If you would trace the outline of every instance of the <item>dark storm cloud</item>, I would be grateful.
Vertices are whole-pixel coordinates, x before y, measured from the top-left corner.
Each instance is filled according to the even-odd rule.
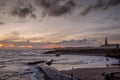
[[[12,15],[17,16],[21,18],[24,18],[29,15],[33,18],[36,18],[36,16],[37,15],[33,14],[34,10],[33,6],[31,4],[27,4],[27,5],[23,3],[25,2],[21,2],[19,1],[16,6],[16,8],[15,6],[11,12]]]
[[[5,6],[6,4],[4,2],[0,1],[0,6]]]
[[[20,17],[24,17],[23,18],[27,16],[25,15],[31,14],[32,10],[28,8],[24,8],[22,9],[18,7],[13,10],[12,15],[16,15]]]
[[[65,14],[69,13],[73,10],[76,5],[72,0],[69,0],[64,3],[63,3],[62,2],[65,0],[36,0],[36,4],[43,8],[44,10],[43,12],[43,16],[47,15],[52,16],[61,16]],[[60,2],[61,3],[63,4],[61,4],[60,6]]]
[[[32,19],[33,18],[37,18],[35,14],[31,14]]]
[[[5,23],[4,22],[0,22],[0,25],[4,25]]]
[[[120,0],[107,0],[109,1],[105,0],[98,0],[96,3],[96,4],[88,6],[85,10],[82,11],[84,12],[79,13],[84,16],[91,12],[92,10],[96,10],[100,9],[105,10],[111,7],[115,6],[120,5]]]
[[[90,6],[88,7],[84,10],[84,11],[80,13],[80,15],[85,16],[92,10],[92,7]]]
[[[109,8],[111,6],[115,6],[120,4],[120,0],[109,0],[108,3]]]

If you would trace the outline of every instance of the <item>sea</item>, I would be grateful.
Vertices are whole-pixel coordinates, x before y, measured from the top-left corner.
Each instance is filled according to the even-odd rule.
[[[83,55],[78,54],[78,56],[76,53],[64,55],[57,56],[54,54],[42,54],[46,51],[44,50],[30,50],[28,51],[9,51],[11,52],[7,51],[0,51],[0,59],[1,63],[0,65],[4,64],[2,63],[7,64],[11,64],[15,63],[16,64],[18,63],[31,62],[43,60],[48,61],[53,60],[52,65],[50,65],[60,71],[63,70],[69,70],[79,68],[94,68],[109,67],[115,67],[119,65],[115,65],[120,63],[120,61],[118,59],[114,58],[106,57],[103,55],[85,55],[81,54]]]

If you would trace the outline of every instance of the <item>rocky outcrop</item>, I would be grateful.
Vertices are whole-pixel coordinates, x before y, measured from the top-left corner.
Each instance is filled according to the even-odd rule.
[[[51,61],[40,61],[32,62],[28,63],[28,66],[30,66],[30,70],[32,73],[31,77],[32,75],[32,80],[78,80],[72,77],[74,76],[69,76],[61,73],[61,72],[54,68],[50,66],[50,62],[51,64],[53,60],[49,60]]]
[[[39,71],[45,74],[44,75],[45,80],[78,80],[74,78],[63,74],[54,68],[50,66],[46,65],[48,64],[43,63],[41,64],[36,65],[39,67]]]

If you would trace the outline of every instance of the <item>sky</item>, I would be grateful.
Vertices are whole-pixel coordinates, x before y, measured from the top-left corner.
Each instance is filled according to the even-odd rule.
[[[2,47],[3,43],[7,45],[8,47],[8,43],[11,44],[22,44],[30,42],[33,45],[38,44],[43,46],[41,47],[57,47],[55,46],[64,47],[69,47],[73,46],[77,47],[82,46],[98,46],[102,44],[104,44],[104,38],[107,37],[110,43],[120,43],[120,0],[0,0],[0,42]],[[9,45],[10,47],[14,45]],[[23,44],[22,47],[24,47]]]

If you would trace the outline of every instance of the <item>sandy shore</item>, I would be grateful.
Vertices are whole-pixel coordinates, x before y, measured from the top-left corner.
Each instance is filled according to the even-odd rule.
[[[104,80],[104,76],[103,78],[102,73],[106,73],[106,74],[114,72],[120,72],[120,67],[110,67],[106,68],[83,68],[75,69],[67,71],[60,71],[63,73],[69,75],[72,73],[75,78],[78,78],[82,80]]]

